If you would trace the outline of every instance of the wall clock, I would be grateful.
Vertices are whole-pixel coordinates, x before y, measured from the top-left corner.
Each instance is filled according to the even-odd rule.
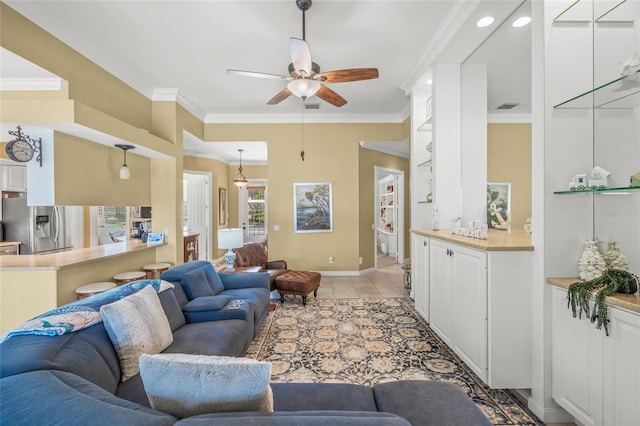
[[[11,160],[19,162],[27,162],[31,160],[34,155],[34,151],[33,146],[24,140],[18,139],[8,142],[5,149],[8,156]]]

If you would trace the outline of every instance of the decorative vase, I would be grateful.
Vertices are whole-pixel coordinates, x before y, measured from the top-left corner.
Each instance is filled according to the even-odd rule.
[[[620,288],[616,291],[619,293],[626,294],[635,294],[638,290],[638,277],[634,276],[629,280],[628,287],[628,292],[627,290],[626,292],[624,288]]]

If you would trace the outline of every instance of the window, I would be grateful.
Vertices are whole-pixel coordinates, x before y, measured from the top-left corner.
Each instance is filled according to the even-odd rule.
[[[247,227],[246,231],[248,239],[258,239],[264,237],[266,234],[266,221],[265,186],[252,186],[247,188]]]
[[[112,237],[120,237],[126,235],[128,230],[127,213],[127,208],[123,206],[101,206],[98,211],[99,219],[98,217],[99,225],[102,221],[103,226],[108,230]]]

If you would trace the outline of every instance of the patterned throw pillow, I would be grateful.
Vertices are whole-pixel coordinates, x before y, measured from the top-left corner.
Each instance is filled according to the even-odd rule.
[[[141,355],[140,360],[140,372],[144,387],[152,408],[183,418],[201,414],[221,412],[257,411],[273,411],[273,397],[270,385],[271,363],[244,358],[217,356],[178,354],[158,354],[156,355]]]
[[[122,372],[121,382],[125,381],[139,373],[139,357],[143,354],[155,354],[161,352],[173,342],[173,335],[167,318],[162,307],[156,292],[152,286],[148,286],[141,290],[116,302],[101,306],[100,311],[103,318],[104,325],[118,355]]]

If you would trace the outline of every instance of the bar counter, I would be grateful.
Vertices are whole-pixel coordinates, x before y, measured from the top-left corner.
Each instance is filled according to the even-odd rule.
[[[136,239],[132,239],[127,241],[116,243],[80,249],[70,250],[50,254],[28,255],[14,255],[0,256],[0,269],[21,270],[57,270],[118,256],[126,255],[133,252],[151,249],[165,244],[163,243],[149,245]]]

